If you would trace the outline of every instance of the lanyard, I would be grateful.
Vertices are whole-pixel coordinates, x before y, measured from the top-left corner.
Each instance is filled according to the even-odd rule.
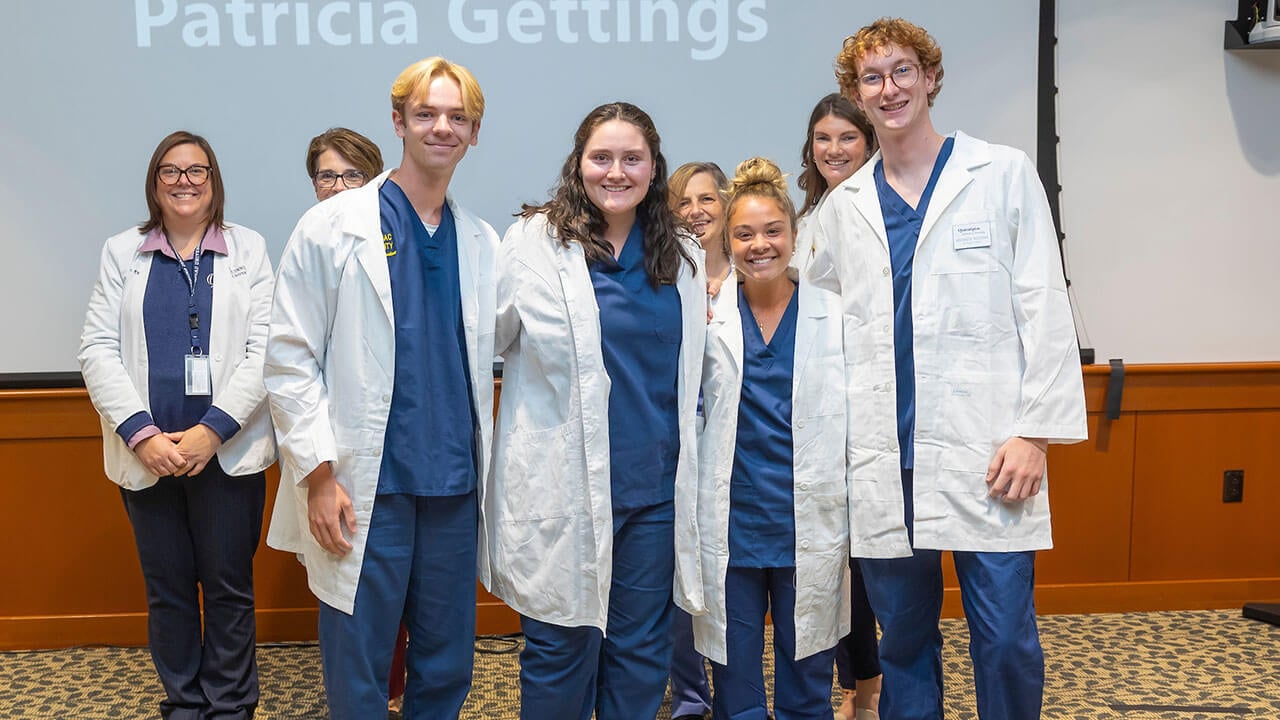
[[[200,267],[203,243],[203,236],[196,248],[193,259],[193,268],[189,269],[166,234],[166,242],[173,252],[181,272],[189,287],[188,310],[188,319],[190,334],[191,354],[197,356],[202,354],[199,341],[199,320],[195,297],[197,283],[200,277]]]

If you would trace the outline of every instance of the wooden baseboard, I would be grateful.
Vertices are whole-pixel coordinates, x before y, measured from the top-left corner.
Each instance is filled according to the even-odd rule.
[[[1042,615],[1240,608],[1247,602],[1280,602],[1280,577],[1216,580],[1135,582],[1041,585],[1036,588],[1037,611]],[[97,644],[127,646],[146,645],[146,617],[143,612],[102,615],[13,617],[0,619],[0,651],[55,648]],[[260,609],[257,613],[259,642],[315,641],[316,637],[317,609],[312,608]],[[486,635],[515,633],[520,631],[519,615],[499,601],[481,601],[477,606],[477,633]],[[959,588],[947,587],[944,594],[943,616],[949,618],[963,617]]]
[[[83,645],[106,645],[132,647],[146,646],[147,640],[147,619],[145,613],[120,613],[96,615],[11,617],[0,619],[0,651],[65,648]],[[258,642],[300,642],[315,641],[317,636],[317,608],[259,609],[256,614]],[[520,631],[519,615],[499,602],[482,602],[477,605],[477,634],[506,634]]]
[[[1041,585],[1036,586],[1036,610],[1041,615],[1133,612],[1241,608],[1245,602],[1266,602],[1280,600],[1280,577],[1211,580],[1130,582]],[[950,618],[963,617],[963,612],[959,588],[950,587],[945,590],[943,616]]]
[[[147,617],[144,612],[92,615],[37,616],[0,618],[0,651],[62,648],[83,645],[141,646],[147,645]],[[258,642],[310,641],[316,639],[317,613],[316,608],[289,608],[285,609],[259,609],[256,613]]]

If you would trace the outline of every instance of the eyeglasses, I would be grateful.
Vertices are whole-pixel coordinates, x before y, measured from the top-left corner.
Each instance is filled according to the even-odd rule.
[[[921,65],[914,63],[905,63],[892,69],[887,76],[879,73],[868,73],[858,77],[858,86],[861,94],[865,97],[872,97],[879,94],[883,91],[886,77],[899,89],[905,90],[915,85],[920,77]]]
[[[207,165],[192,165],[184,169],[170,164],[166,164],[157,167],[157,178],[166,185],[176,185],[184,174],[191,185],[202,185],[208,181],[212,167]]]
[[[337,181],[341,179],[345,188],[349,189],[360,187],[367,182],[368,177],[366,173],[354,169],[341,173],[336,173],[332,171],[321,171],[316,174],[313,179],[316,186],[323,189],[328,189],[334,187]]]

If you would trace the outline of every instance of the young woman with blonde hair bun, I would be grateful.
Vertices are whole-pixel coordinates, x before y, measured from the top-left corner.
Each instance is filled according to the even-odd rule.
[[[769,160],[753,157],[739,165],[726,193],[725,223],[738,283],[723,288],[713,301],[703,368],[704,430],[699,443],[699,528],[706,614],[694,618],[695,645],[713,662],[714,718],[765,717],[766,709],[762,664],[766,610],[773,615],[775,663],[774,712],[778,718],[833,718],[830,697],[835,644],[850,629],[847,588],[848,526],[844,460],[845,424],[841,323],[837,298],[800,281],[790,264],[796,248],[796,215],[782,172]]]

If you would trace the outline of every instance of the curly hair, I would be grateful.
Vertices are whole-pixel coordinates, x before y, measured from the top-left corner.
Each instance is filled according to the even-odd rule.
[[[636,209],[637,220],[644,229],[645,266],[652,287],[675,284],[681,261],[689,263],[690,269],[696,272],[696,264],[678,238],[679,221],[668,205],[667,163],[660,149],[660,138],[649,115],[635,105],[624,102],[614,102],[598,106],[585,117],[575,133],[573,149],[564,162],[559,179],[548,202],[537,205],[525,203],[517,216],[528,218],[540,213],[545,215],[555,237],[566,247],[575,242],[581,244],[588,263],[614,258],[613,249],[604,239],[607,223],[601,211],[590,200],[585,190],[581,166],[586,145],[593,134],[604,123],[615,120],[623,121],[637,128],[645,140],[654,162],[654,176],[645,196]]]
[[[884,48],[891,44],[914,50],[920,60],[922,72],[934,71],[935,86],[928,95],[928,103],[931,107],[941,89],[944,72],[941,49],[934,38],[923,28],[902,18],[883,17],[860,29],[856,34],[845,39],[843,46],[835,61],[835,75],[841,91],[847,97],[852,99],[858,96],[859,61],[872,51]]]
[[[864,163],[876,150],[876,137],[874,128],[864,114],[846,97],[838,93],[831,93],[820,100],[813,109],[809,121],[805,139],[801,151],[801,163],[802,171],[797,180],[797,185],[807,193],[801,209],[802,214],[811,211],[828,189],[828,182],[817,167],[813,153],[814,133],[816,124],[830,115],[845,120],[857,128],[865,138],[866,156],[862,159]]]

